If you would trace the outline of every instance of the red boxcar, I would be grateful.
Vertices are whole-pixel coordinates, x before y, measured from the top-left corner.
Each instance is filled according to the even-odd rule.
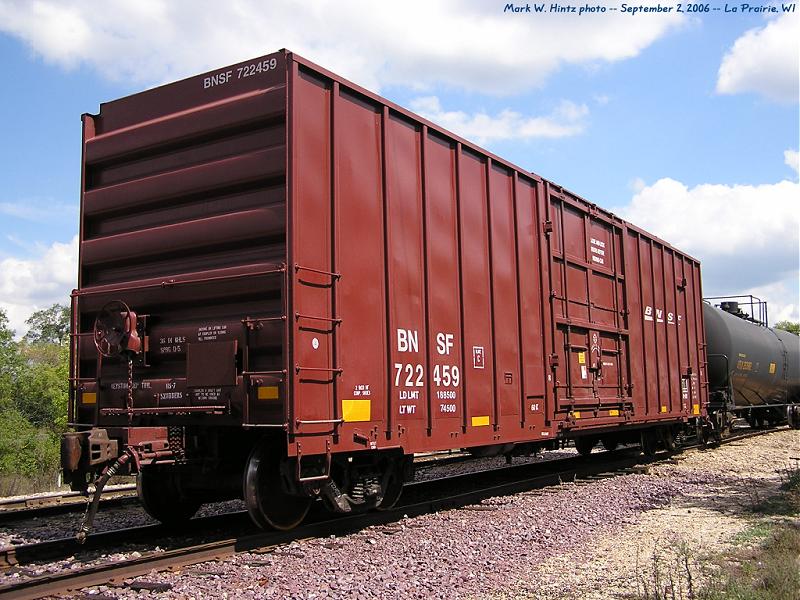
[[[149,510],[163,520],[185,518],[201,500],[244,494],[258,523],[291,527],[301,510],[278,514],[264,503],[322,495],[336,510],[350,510],[355,486],[367,506],[393,501],[413,452],[472,447],[476,453],[529,451],[572,436],[584,452],[601,439],[607,448],[645,433],[645,447],[704,414],[707,397],[699,262],[606,211],[289,52],[283,51],[101,105],[99,115],[85,115],[79,289],[74,293],[72,419],[78,431],[64,438],[63,463],[76,486],[126,452],[141,478],[140,494]],[[183,511],[161,505],[153,482],[168,486],[187,505]]]

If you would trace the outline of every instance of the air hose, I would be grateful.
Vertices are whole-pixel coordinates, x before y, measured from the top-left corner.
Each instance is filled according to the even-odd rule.
[[[91,502],[87,505],[87,509],[80,527],[76,535],[76,539],[79,544],[83,544],[86,541],[88,534],[91,530],[98,508],[103,489],[108,482],[119,470],[122,467],[129,462],[132,457],[129,449],[127,449],[113,464],[105,468],[94,484],[94,493]]]

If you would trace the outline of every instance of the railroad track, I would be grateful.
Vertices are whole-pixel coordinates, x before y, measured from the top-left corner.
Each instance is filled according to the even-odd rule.
[[[210,524],[227,534],[211,540],[146,554],[120,562],[89,565],[81,568],[35,576],[16,583],[0,585],[0,598],[27,599],[68,592],[87,587],[117,582],[159,570],[173,569],[212,560],[219,560],[240,552],[253,551],[265,552],[294,540],[352,533],[369,526],[388,525],[408,517],[475,504],[487,498],[534,490],[569,481],[588,480],[626,474],[649,464],[660,462],[697,445],[684,445],[675,453],[661,453],[652,459],[641,455],[637,447],[543,462],[517,465],[407,484],[399,505],[390,510],[342,516],[319,515],[306,524],[288,532],[261,531],[254,533],[244,511],[192,520],[191,530],[208,532]],[[166,536],[182,533],[159,525],[112,531],[90,535],[85,546],[78,546],[72,538],[25,545],[10,549],[0,549],[0,560],[15,565],[59,557],[64,558],[103,548],[109,542],[146,540],[149,545],[163,545]],[[723,444],[780,431],[780,429],[742,432],[724,440]]]
[[[43,517],[85,510],[88,498],[82,492],[59,492],[43,495],[0,499],[0,522],[14,521],[37,517]],[[101,500],[103,506],[116,506],[131,502],[136,498],[136,484],[120,484],[108,486],[104,491]]]
[[[80,492],[69,491],[42,495],[0,499],[0,523],[27,519],[45,517],[83,511],[87,503],[87,496]],[[101,507],[119,506],[137,503],[136,484],[120,484],[105,487],[101,500]],[[475,459],[475,457],[465,452],[455,453],[429,453],[415,457],[416,468],[423,470],[428,468],[460,463]]]

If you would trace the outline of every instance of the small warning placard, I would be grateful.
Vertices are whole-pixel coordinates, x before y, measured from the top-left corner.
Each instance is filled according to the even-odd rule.
[[[485,369],[485,354],[484,347],[480,346],[472,346],[473,362],[473,368],[478,369]]]

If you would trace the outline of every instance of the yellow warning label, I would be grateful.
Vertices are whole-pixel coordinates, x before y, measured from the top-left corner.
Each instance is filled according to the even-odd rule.
[[[370,421],[371,413],[371,401],[363,399],[344,399],[342,402],[342,417],[345,422],[361,422]]]
[[[775,374],[776,370],[776,364],[774,363],[770,363],[769,368],[769,374]]]
[[[258,400],[275,400],[279,398],[279,390],[278,386],[258,386]]]
[[[487,416],[473,416],[471,419],[471,423],[473,427],[484,426],[490,426],[490,418],[487,414]]]
[[[667,406],[661,406],[660,408],[660,412],[663,413],[667,413]]]
[[[619,416],[620,413],[618,409],[613,409],[609,410],[609,416]]]
[[[692,411],[693,415],[699,415],[700,413],[700,405],[698,404],[693,404],[692,407]]]
[[[574,411],[572,414],[575,419],[579,419],[581,417],[581,413],[578,411]]]
[[[586,360],[585,359],[585,352],[579,352],[578,354],[578,358],[579,364],[585,364]]]
[[[82,397],[82,403],[85,404],[96,404],[97,399],[96,398],[96,393],[83,392]]]

